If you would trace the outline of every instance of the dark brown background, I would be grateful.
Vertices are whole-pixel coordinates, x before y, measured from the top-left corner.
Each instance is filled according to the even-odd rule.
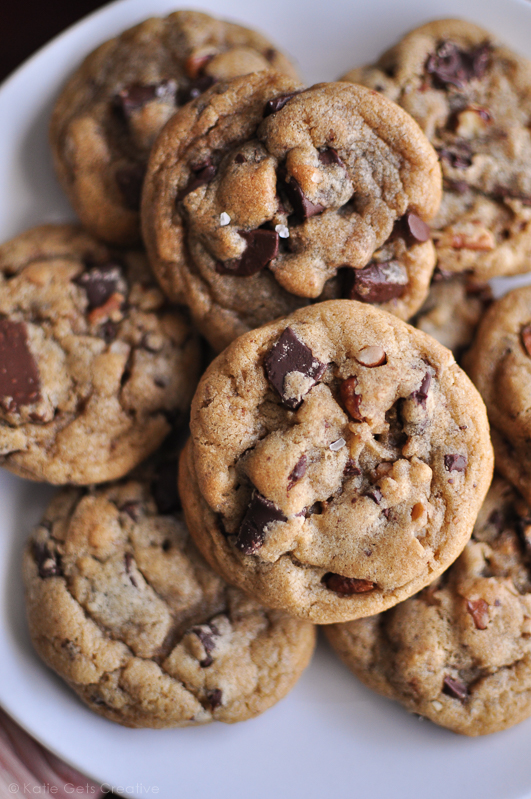
[[[106,0],[0,0],[0,81],[28,57],[57,34],[82,17],[105,4]]]

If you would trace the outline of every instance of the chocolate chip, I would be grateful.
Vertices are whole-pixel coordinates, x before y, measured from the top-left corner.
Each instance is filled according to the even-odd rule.
[[[131,583],[135,588],[138,588],[138,584],[135,578],[131,573],[131,568],[134,559],[132,554],[130,552],[126,552],[124,556],[124,561],[126,574],[128,575]]]
[[[344,468],[343,474],[345,477],[356,476],[360,475],[361,471],[354,460],[349,458]]]
[[[145,173],[145,166],[140,164],[131,164],[126,166],[120,167],[115,171],[115,180],[125,205],[130,210],[136,211],[140,209],[140,204],[143,184]]]
[[[351,418],[357,421],[363,421],[364,418],[360,410],[360,405],[362,398],[362,396],[356,393],[357,381],[357,377],[353,376],[343,381],[340,387],[340,394],[341,400],[344,406]]]
[[[463,682],[454,679],[447,675],[444,677],[443,684],[443,693],[459,700],[460,702],[465,703],[468,698],[468,688]]]
[[[446,470],[450,472],[452,471],[463,472],[465,471],[467,463],[467,459],[465,456],[457,454],[449,454],[444,456],[444,462]]]
[[[108,320],[100,327],[99,334],[104,340],[108,344],[115,340],[118,332],[118,328],[116,324],[110,320]]]
[[[413,213],[408,213],[406,216],[406,223],[408,231],[413,239],[419,242],[424,242],[430,239],[430,227],[419,217]]]
[[[219,689],[215,689],[207,691],[207,698],[211,708],[214,712],[222,703],[222,691]]]
[[[459,144],[455,144],[447,148],[441,148],[439,151],[440,158],[448,163],[452,168],[463,169],[470,167],[472,163],[472,148],[465,142],[460,142]]]
[[[307,467],[307,460],[305,455],[302,455],[290,474],[288,478],[288,482],[287,491],[290,491],[293,486],[305,475]]]
[[[378,505],[380,504],[383,498],[383,495],[381,491],[378,487],[374,487],[366,492],[365,495],[374,501]]]
[[[240,258],[216,263],[216,270],[219,274],[239,276],[252,276],[266,267],[268,263],[278,255],[279,238],[277,232],[265,229],[257,229],[250,231],[238,231],[239,235],[247,242],[247,246]]]
[[[199,639],[207,656],[200,661],[200,666],[203,668],[207,668],[214,662],[211,654],[214,650],[216,646],[215,638],[219,636],[219,631],[214,623],[210,622],[210,623],[191,628],[191,632],[195,634]]]
[[[287,327],[283,332],[278,341],[271,349],[265,358],[264,365],[267,377],[271,385],[276,390],[285,406],[293,410],[297,409],[302,402],[302,398],[285,395],[285,379],[288,374],[295,372],[300,373],[311,380],[313,385],[320,379],[325,370],[326,366],[313,356],[311,349],[299,339],[291,328]],[[310,385],[305,392],[310,390]]]
[[[426,63],[426,71],[434,76],[434,83],[444,87],[452,85],[461,90],[472,78],[481,78],[486,70],[491,48],[488,43],[482,44],[468,50],[464,50],[458,47],[454,42],[448,40],[441,43],[434,54],[430,54]]]
[[[165,515],[173,513],[181,509],[181,505],[177,487],[178,460],[174,458],[166,461],[158,467],[156,474],[151,485],[151,491],[159,513]]]
[[[63,575],[61,564],[61,558],[60,554],[50,549],[47,544],[34,541],[32,545],[32,551],[38,570],[39,575],[43,580],[51,577]]]
[[[247,160],[243,154],[242,153],[238,153],[235,157],[235,163],[241,164],[246,163],[246,159]]]
[[[200,96],[200,95],[214,84],[215,80],[212,76],[204,75],[188,81],[188,85],[184,86],[180,86],[177,92],[177,102],[179,106],[185,105],[187,103]]]
[[[292,176],[287,176],[286,180],[282,183],[282,188],[292,206],[294,213],[298,220],[302,221],[319,214],[325,210],[325,207],[320,204],[315,204],[306,197],[298,181]]]
[[[27,326],[22,322],[16,322],[5,318],[0,320],[0,402],[8,412],[17,412],[21,406],[31,405],[41,399],[39,371],[35,360],[29,348],[27,334]]]
[[[335,164],[340,166],[345,167],[345,164],[339,156],[336,150],[332,148],[327,148],[319,152],[318,156],[319,162],[326,166]]]
[[[421,382],[419,389],[411,393],[410,397],[416,404],[424,408],[426,407],[427,398],[432,378],[431,374],[427,371]]]
[[[521,333],[522,343],[526,351],[527,355],[531,357],[531,325],[527,325],[522,329]]]
[[[120,265],[112,264],[101,265],[94,267],[84,272],[73,281],[78,285],[85,290],[87,298],[89,311],[103,306],[114,293],[125,293],[125,283]]]
[[[157,83],[145,85],[139,84],[132,84],[124,88],[115,96],[114,101],[115,105],[127,119],[137,110],[154,100],[163,98],[174,99],[176,88],[175,80],[163,80]]]
[[[283,108],[293,97],[301,92],[294,92],[290,93],[284,94],[269,100],[264,107],[263,116],[266,117],[277,112]]]
[[[266,529],[269,524],[276,521],[287,521],[286,517],[283,513],[274,503],[255,491],[246,512],[239,529],[235,545],[242,553],[250,555],[256,553],[264,543],[266,533]]]
[[[141,507],[141,503],[137,501],[130,501],[125,503],[119,507],[120,512],[124,513],[130,517],[133,521],[137,521],[139,519]]]
[[[406,270],[396,261],[372,263],[362,269],[347,269],[347,285],[345,293],[347,299],[356,300],[369,303],[383,303],[402,296],[408,283]]]
[[[192,169],[194,173],[191,177],[187,185],[177,193],[175,201],[177,203],[181,201],[190,193],[201,187],[210,183],[217,173],[216,167],[213,164],[209,163],[207,165],[203,166],[196,170]]]
[[[488,603],[483,599],[481,598],[476,600],[467,600],[467,610],[473,618],[476,628],[480,630],[483,630],[487,628],[489,621]]]
[[[345,596],[368,592],[374,589],[376,584],[370,580],[346,577],[335,573],[328,573],[323,576],[322,581],[328,589],[340,595]]]

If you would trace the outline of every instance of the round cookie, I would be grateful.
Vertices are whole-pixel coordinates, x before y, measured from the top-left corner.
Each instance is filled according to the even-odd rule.
[[[140,238],[139,210],[141,189],[148,155],[155,137],[175,111],[217,81],[261,70],[274,69],[296,78],[298,74],[290,61],[259,33],[196,11],[177,11],[164,18],[150,18],[103,44],[88,56],[66,84],[57,100],[51,120],[50,137],[56,170],[60,181],[82,222],[95,235],[113,244],[134,245]]]
[[[529,441],[531,434],[531,421],[529,415],[529,398],[531,394],[531,286],[526,286],[512,291],[493,304],[482,319],[473,345],[467,354],[465,361],[466,369],[484,399],[492,426],[492,438],[495,450],[497,469],[520,490],[531,505],[531,455],[529,451]]]
[[[54,498],[26,548],[23,567],[31,639],[39,654],[95,712],[126,726],[159,728],[191,725],[217,720],[231,723],[256,716],[277,702],[291,689],[310,660],[315,642],[315,627],[280,612],[263,608],[239,590],[229,586],[208,567],[191,541],[179,511],[175,461],[166,463],[154,481],[145,476],[89,490],[66,488]]]
[[[170,308],[149,271],[144,254],[139,251],[113,252],[74,225],[50,225],[34,228],[0,246],[0,464],[22,477],[58,484],[90,484],[121,477],[153,451],[170,431],[169,418],[177,423],[186,412],[200,373],[202,352],[185,314]]]
[[[199,385],[192,404],[191,437],[182,455],[179,489],[190,533],[209,562],[223,577],[267,604],[321,624],[374,614],[401,601],[429,583],[459,555],[469,537],[492,476],[492,453],[485,410],[481,399],[448,350],[434,340],[391,315],[361,303],[342,300],[319,303],[240,337],[209,366]]]
[[[492,301],[492,293],[488,284],[476,283],[470,276],[436,271],[426,300],[418,313],[411,322],[419,329],[430,335],[453,352],[455,358],[459,361],[474,339],[475,332],[485,310]]]
[[[148,165],[142,204],[143,235],[153,269],[170,299],[186,301],[199,328],[218,351],[242,333],[314,301],[342,297],[372,302],[406,319],[419,308],[427,293],[435,257],[426,222],[436,213],[441,198],[440,171],[435,152],[414,121],[397,106],[372,91],[342,83],[320,84],[305,90],[297,82],[273,73],[259,73],[216,85],[180,111],[168,123],[154,145]]]
[[[478,279],[485,280],[497,275],[508,275],[527,272],[531,252],[531,174],[528,167],[531,157],[531,62],[508,49],[494,35],[468,22],[448,19],[428,23],[414,30],[383,55],[375,65],[350,70],[342,79],[365,85],[382,93],[399,104],[414,117],[440,155],[444,181],[443,198],[439,212],[431,224],[440,270],[447,271],[473,270]]]
[[[530,510],[508,483],[496,476],[478,517],[472,538],[456,562],[441,577],[420,593],[380,615],[325,628],[327,637],[343,661],[370,688],[403,704],[406,708],[456,732],[473,736],[491,733],[510,727],[531,715],[531,521]]]

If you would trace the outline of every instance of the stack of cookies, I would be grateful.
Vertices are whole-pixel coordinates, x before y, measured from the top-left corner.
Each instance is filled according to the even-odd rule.
[[[531,386],[531,289],[518,290],[493,304],[488,279],[527,271],[531,249],[531,66],[474,25],[447,19],[414,30],[374,65],[352,70],[338,82],[304,87],[291,62],[257,32],[192,11],[177,11],[165,19],[149,19],[93,51],[66,84],[51,116],[51,143],[58,176],[82,223],[40,226],[0,246],[0,454],[2,466],[21,476],[62,486],[27,544],[24,571],[30,632],[37,651],[95,712],[129,727],[164,727],[245,720],[262,712],[288,693],[310,660],[319,623],[343,661],[369,686],[444,726],[472,736],[505,728],[531,714],[531,460],[528,451],[528,380]],[[492,483],[493,460],[488,411],[499,473]]]

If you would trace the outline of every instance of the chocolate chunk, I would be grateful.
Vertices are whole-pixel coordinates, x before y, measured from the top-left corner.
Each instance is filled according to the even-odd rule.
[[[506,198],[519,200],[523,205],[527,206],[531,206],[531,197],[523,194],[517,190],[513,189],[503,186],[495,186],[491,193],[495,198],[500,199],[504,199]]]
[[[434,76],[434,83],[444,87],[452,85],[459,89],[463,88],[472,78],[481,78],[486,71],[491,47],[488,43],[482,44],[468,50],[464,50],[458,47],[454,42],[448,40],[441,43],[434,54],[430,54],[426,63],[426,71]]]
[[[89,311],[104,306],[113,294],[118,293],[125,294],[126,286],[121,267],[115,264],[108,264],[94,267],[84,272],[73,281],[86,291]]]
[[[277,112],[283,108],[293,97],[301,92],[294,92],[281,95],[268,101],[264,107],[263,116],[266,117]]]
[[[292,176],[287,176],[282,186],[283,190],[292,206],[295,216],[301,221],[322,213],[326,208],[320,204],[315,204],[306,197],[298,181]]]
[[[235,157],[235,163],[241,164],[246,163],[246,159],[247,160],[243,154],[242,153],[238,153]]]
[[[215,638],[219,636],[219,631],[214,623],[210,622],[210,623],[194,627],[190,630],[199,638],[207,656],[200,661],[200,665],[202,668],[206,668],[213,664],[213,659],[210,654],[214,651],[216,645]]]
[[[137,501],[130,501],[125,503],[119,508],[120,512],[127,514],[133,521],[137,521],[139,519],[141,507],[141,503]]]
[[[283,513],[274,503],[255,491],[246,512],[239,529],[235,545],[242,553],[250,555],[256,553],[264,543],[266,533],[266,529],[269,524],[276,521],[286,521],[287,519]]]
[[[363,421],[364,418],[360,410],[360,404],[362,399],[361,395],[357,394],[355,390],[357,386],[357,377],[353,376],[343,381],[340,387],[340,394],[341,400],[344,406],[351,418],[357,421]]]
[[[356,594],[369,592],[375,588],[376,584],[370,580],[346,577],[335,573],[328,573],[323,576],[322,581],[328,589],[342,596],[347,596]]]
[[[347,284],[345,295],[347,299],[356,300],[369,303],[384,303],[402,296],[408,284],[407,270],[395,261],[372,263],[362,269],[348,269],[347,276]]]
[[[126,118],[130,118],[133,113],[147,104],[151,101],[164,98],[170,100],[174,99],[176,88],[176,83],[172,80],[163,80],[157,83],[145,85],[139,84],[132,84],[124,88],[115,96],[114,101],[115,106],[121,111]]]
[[[0,320],[0,402],[5,409],[10,412],[17,412],[21,406],[27,406],[41,400],[41,388],[38,367],[28,345],[27,330],[25,323],[12,321],[4,318]]]
[[[167,461],[160,465],[150,487],[159,513],[164,515],[174,513],[181,509],[181,505],[177,487],[177,482],[178,460],[175,458]]]
[[[264,365],[267,377],[272,387],[276,390],[285,406],[293,410],[297,409],[302,402],[302,398],[285,395],[285,379],[288,374],[295,372],[300,373],[311,380],[313,385],[318,382],[325,370],[326,366],[313,356],[311,349],[298,338],[291,328],[287,327],[283,332],[278,341],[271,349],[265,358]],[[305,392],[310,391],[310,385]]]
[[[207,698],[211,708],[214,712],[222,703],[222,691],[219,689],[215,689],[207,691]]]
[[[132,164],[118,168],[115,173],[115,180],[125,205],[129,210],[138,211],[140,207],[141,196],[145,172],[145,166],[140,164]]]
[[[215,80],[212,76],[204,75],[189,81],[187,86],[180,86],[177,92],[177,102],[179,106],[185,105],[187,103],[200,96],[200,95],[214,84]]]
[[[481,598],[476,600],[467,600],[467,610],[473,618],[476,628],[480,630],[483,630],[487,628],[489,621],[488,603],[483,599]]]
[[[419,217],[413,213],[408,213],[405,220],[409,234],[416,242],[424,242],[430,239],[430,227]]]
[[[288,478],[288,482],[287,491],[290,491],[293,486],[305,475],[307,467],[307,460],[305,455],[302,455],[290,474]]]
[[[466,468],[467,463],[467,459],[465,456],[457,454],[449,454],[444,456],[444,462],[446,470],[452,472],[450,471],[464,472]]]
[[[454,679],[447,675],[444,677],[443,684],[443,693],[459,700],[460,702],[465,703],[468,698],[468,689],[466,685],[460,681]]]
[[[321,163],[326,166],[335,164],[340,166],[345,167],[345,164],[339,156],[336,150],[332,148],[327,148],[318,153],[318,158]]]
[[[470,167],[472,163],[472,148],[465,142],[460,142],[459,144],[455,144],[447,148],[441,148],[439,151],[440,158],[448,163],[452,168],[463,169]]]
[[[421,382],[419,389],[411,393],[410,398],[417,404],[424,408],[426,407],[427,398],[432,378],[431,374],[427,371]]]
[[[61,558],[60,554],[50,549],[47,544],[34,541],[32,545],[32,551],[38,570],[39,575],[43,580],[51,577],[63,575],[61,564]]]
[[[177,203],[183,200],[187,195],[200,187],[208,184],[215,177],[217,170],[213,164],[209,163],[203,166],[202,164],[197,170],[192,168],[194,173],[191,177],[187,185],[177,193],[175,201]]]
[[[378,505],[380,504],[382,499],[383,499],[383,495],[381,491],[378,487],[374,487],[367,491],[365,495],[374,501]]]
[[[279,237],[276,231],[264,229],[257,229],[250,231],[238,231],[239,235],[247,242],[247,246],[242,255],[239,259],[234,259],[224,262],[217,262],[216,271],[220,274],[244,277],[254,275],[266,267],[268,263],[278,255]]]
[[[354,460],[349,458],[345,466],[343,474],[345,477],[356,476],[360,475],[361,471]]]

